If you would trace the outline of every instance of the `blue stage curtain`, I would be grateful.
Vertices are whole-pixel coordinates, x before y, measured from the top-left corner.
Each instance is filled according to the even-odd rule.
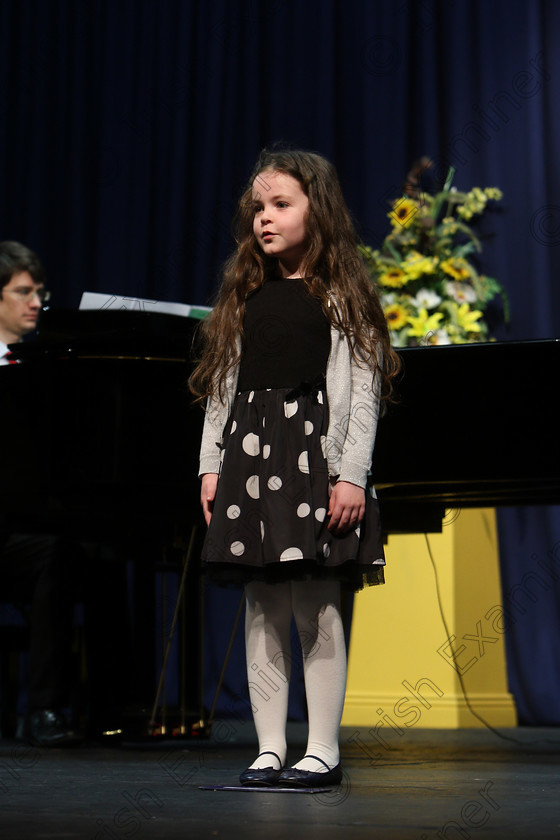
[[[268,0],[193,2],[182,0],[2,0],[0,12],[0,238],[24,241],[45,260],[55,305],[76,306],[84,289],[203,304],[212,302],[222,262],[233,246],[229,227],[236,202],[260,148],[279,140],[323,152],[335,163],[363,240],[377,246],[388,230],[387,202],[400,194],[401,183],[413,159],[425,154],[434,158],[437,177],[453,163],[457,188],[496,185],[506,197],[482,222],[484,270],[505,284],[511,302],[511,322],[504,327],[499,304],[491,316],[499,339],[529,339],[558,336],[560,316],[560,180],[556,149],[559,134],[560,56],[556,41],[560,25],[560,5],[552,0],[410,0]],[[533,601],[526,597],[526,614],[511,622],[506,635],[510,683],[524,724],[559,724],[558,581],[551,574]],[[522,582],[535,556],[544,559],[559,545],[559,509],[501,511],[499,516],[504,594]],[[212,596],[209,649],[226,636],[234,595]],[[540,403],[529,382],[519,382],[519,399],[532,400],[536,414],[552,409]],[[232,667],[243,670],[239,651]]]

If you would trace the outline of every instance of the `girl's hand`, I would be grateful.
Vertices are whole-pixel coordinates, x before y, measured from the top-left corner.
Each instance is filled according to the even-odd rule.
[[[218,474],[212,473],[207,473],[202,476],[201,485],[201,503],[206,524],[208,526],[210,522],[212,514],[213,502],[215,497],[218,478]]]
[[[328,528],[336,535],[341,535],[354,528],[362,521],[365,511],[365,489],[346,481],[339,481],[331,488],[328,514],[330,518]]]

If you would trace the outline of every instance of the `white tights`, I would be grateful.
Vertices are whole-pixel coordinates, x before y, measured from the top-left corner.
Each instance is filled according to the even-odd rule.
[[[302,649],[304,682],[308,709],[309,728],[306,754],[317,755],[331,768],[339,763],[339,731],[346,685],[346,649],[340,609],[340,584],[336,581],[294,581],[278,584],[252,582],[245,587],[246,601],[245,635],[249,691],[260,752],[271,751],[278,755],[283,765],[286,761],[286,730],[291,663],[290,626],[293,613]],[[326,771],[325,766],[312,759],[305,759],[293,765],[299,769],[317,772]],[[251,768],[277,767],[277,761],[268,754],[256,759]]]

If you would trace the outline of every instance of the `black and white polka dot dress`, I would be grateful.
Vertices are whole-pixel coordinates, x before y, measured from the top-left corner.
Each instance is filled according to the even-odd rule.
[[[330,327],[318,301],[309,295],[302,280],[269,280],[247,301],[244,325],[245,345],[238,381],[238,392],[225,430],[219,481],[211,519],[202,554],[205,571],[214,582],[239,585],[254,579],[272,582],[303,578],[337,577],[345,588],[356,591],[366,584],[383,583],[384,557],[377,500],[366,489],[366,513],[361,525],[342,536],[336,536],[328,530],[329,480],[324,450],[329,418],[324,378],[330,347]]]

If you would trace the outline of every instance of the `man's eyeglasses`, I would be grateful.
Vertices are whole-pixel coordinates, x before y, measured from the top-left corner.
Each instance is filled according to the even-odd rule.
[[[37,296],[43,305],[50,300],[51,293],[42,287],[37,289],[35,288],[21,287],[23,288],[9,289],[3,289],[4,292],[9,292],[26,301],[31,299],[35,296]]]

